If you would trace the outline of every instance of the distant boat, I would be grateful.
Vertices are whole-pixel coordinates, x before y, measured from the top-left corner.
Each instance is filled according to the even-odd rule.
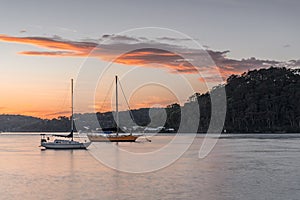
[[[106,134],[104,133],[98,133],[96,134],[91,135],[89,134],[88,136],[89,140],[93,142],[134,142],[136,141],[138,137],[143,136],[139,134],[135,135],[131,135],[125,134],[124,135],[117,133]]]
[[[46,148],[47,149],[85,149],[92,143],[90,142],[83,142],[75,141],[74,138],[74,129],[73,110],[73,79],[71,79],[71,97],[72,95],[71,102],[71,106],[72,104],[71,111],[72,111],[71,118],[71,130],[70,134],[66,135],[50,134],[52,135],[41,134],[41,146]],[[52,137],[69,138],[67,139],[58,139],[50,140],[50,136]]]
[[[119,126],[118,128],[119,122],[118,101],[118,76],[115,76],[116,92],[116,122],[117,126],[116,131],[115,133],[109,133],[105,132],[99,133],[88,134],[88,137],[91,142],[134,142],[143,134],[137,134],[119,133]]]

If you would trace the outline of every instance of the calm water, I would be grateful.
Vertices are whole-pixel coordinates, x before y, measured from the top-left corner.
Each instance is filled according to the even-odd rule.
[[[191,147],[179,160],[168,167],[155,172],[140,174],[132,174],[116,171],[105,166],[92,157],[89,151],[81,150],[56,151],[52,150],[41,151],[39,147],[39,135],[14,135],[0,134],[0,199],[31,199],[76,199],[81,200],[90,199],[144,199],[196,199],[210,200],[237,199],[300,199],[300,137],[293,135],[284,136],[272,135],[263,135],[257,136],[251,135],[243,136],[225,137],[219,140],[217,145],[206,159],[198,159],[198,153],[203,137],[197,137]],[[124,148],[136,151],[141,148],[154,148],[161,145],[162,141],[170,140],[171,136],[156,136],[151,143],[141,142],[142,143],[123,144]]]

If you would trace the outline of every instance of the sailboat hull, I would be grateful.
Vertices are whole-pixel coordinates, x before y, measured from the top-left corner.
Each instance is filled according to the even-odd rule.
[[[89,140],[92,142],[135,142],[136,140],[139,136],[131,135],[117,135],[119,136],[115,135],[111,136],[97,135],[88,135]]]
[[[67,141],[67,140],[64,142],[43,142],[42,141],[41,146],[46,148],[47,149],[85,149],[89,146],[91,142],[81,143],[82,142],[72,141]]]

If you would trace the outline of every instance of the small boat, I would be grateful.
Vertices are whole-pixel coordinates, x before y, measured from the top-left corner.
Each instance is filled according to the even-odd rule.
[[[75,141],[73,136],[70,136],[71,134],[73,135],[73,133],[70,133],[70,134],[66,136],[62,135],[58,135],[54,134],[50,135],[51,136],[45,134],[41,134],[41,147],[45,147],[47,149],[85,149],[92,143],[90,142],[85,142]],[[58,139],[50,140],[50,136],[53,137],[61,137],[70,138],[68,139]]]
[[[137,138],[143,135],[130,135],[126,134],[122,135],[118,133],[104,134],[106,133],[100,133],[98,134],[88,135],[89,140],[93,142],[135,142]]]
[[[41,134],[41,147],[45,147],[47,149],[85,149],[92,143],[90,142],[82,142],[74,140],[74,129],[73,110],[73,79],[71,79],[71,97],[72,95],[71,101],[71,105],[72,105],[71,109],[72,113],[71,118],[71,131],[68,135],[64,135],[52,134],[51,135]],[[58,139],[50,140],[50,136],[52,137],[69,138],[67,139]]]
[[[116,92],[116,122],[117,126],[116,131],[115,133],[104,133],[106,132],[99,133],[87,134],[88,137],[91,142],[134,142],[143,134],[136,134],[128,133],[130,134],[124,133],[119,133],[119,121],[118,102],[118,76],[115,76]]]

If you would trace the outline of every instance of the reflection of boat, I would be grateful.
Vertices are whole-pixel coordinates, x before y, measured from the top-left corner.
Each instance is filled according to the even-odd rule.
[[[76,141],[75,142],[73,133],[74,131],[73,111],[73,79],[71,79],[71,85],[72,105],[71,126],[71,130],[70,134],[66,135],[61,135],[53,134],[50,136],[56,137],[60,137],[69,138],[67,139],[55,139],[52,141],[49,136],[45,134],[41,134],[41,146],[46,148],[49,149],[86,149],[90,144],[90,142],[84,142]]]
[[[135,142],[138,137],[143,136],[140,134],[135,134],[119,133],[119,122],[118,103],[118,77],[116,76],[115,75],[116,93],[116,122],[117,126],[116,131],[115,133],[104,133],[106,132],[98,133],[88,134],[88,137],[90,141],[95,142]]]

